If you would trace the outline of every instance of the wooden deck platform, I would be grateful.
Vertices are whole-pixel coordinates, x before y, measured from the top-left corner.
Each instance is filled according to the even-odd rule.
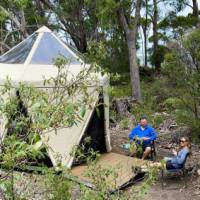
[[[97,163],[97,167],[98,165],[100,170],[104,168],[109,169],[113,169],[114,173],[116,174],[115,176],[111,175],[107,176],[106,181],[111,186],[110,190],[116,189],[121,187],[127,183],[136,176],[133,169],[135,167],[140,167],[141,165],[148,164],[146,163],[150,161],[145,161],[140,159],[134,158],[127,156],[115,153],[106,153],[101,155]],[[87,183],[93,185],[95,185],[86,174],[89,169],[87,165],[79,165],[81,166],[76,166],[72,168],[71,172],[73,176],[77,177],[82,183]]]

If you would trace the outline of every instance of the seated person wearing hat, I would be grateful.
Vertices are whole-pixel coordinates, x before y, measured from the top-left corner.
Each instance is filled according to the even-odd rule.
[[[130,134],[129,133],[129,138],[131,141],[135,140],[137,146],[141,144],[142,146],[143,152],[142,159],[143,159],[147,158],[150,153],[151,153],[152,141],[156,140],[157,136],[156,132],[155,132],[154,128],[153,128],[149,125],[148,124],[147,119],[146,117],[142,117],[140,120],[140,124],[133,128]],[[134,153],[133,151],[132,153]]]

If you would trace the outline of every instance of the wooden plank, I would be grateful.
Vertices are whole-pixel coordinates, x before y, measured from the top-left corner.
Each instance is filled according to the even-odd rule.
[[[119,154],[115,153],[106,153],[101,155],[97,163],[97,165],[99,165],[103,168],[112,168],[117,175],[116,179],[113,178],[113,176],[108,176],[106,182],[115,187],[109,189],[114,189],[119,188],[123,185],[130,181],[131,179],[135,177],[135,175],[133,171],[133,167],[140,167],[143,165],[148,164],[146,163],[150,161],[145,161],[140,159],[134,158]],[[86,176],[86,173],[88,169],[87,165],[82,165],[78,166],[72,167],[71,174],[79,178],[80,180],[93,184],[91,180]]]

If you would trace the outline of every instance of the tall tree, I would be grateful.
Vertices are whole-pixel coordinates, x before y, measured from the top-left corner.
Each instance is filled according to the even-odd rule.
[[[199,26],[199,11],[198,0],[175,0],[177,1],[170,0],[171,4],[170,2],[171,6],[172,6],[177,10],[175,11],[179,12],[185,8],[186,7],[188,7],[192,9],[192,18],[193,16],[196,21],[195,22],[196,27],[197,26]]]
[[[157,51],[158,43],[158,34],[157,30],[158,30],[157,26],[158,20],[158,9],[157,0],[153,0],[153,16],[152,20],[153,24],[153,43],[154,53],[158,52]],[[160,66],[160,65],[156,66],[156,68],[159,72]]]
[[[142,100],[140,85],[139,69],[137,61],[136,48],[136,42],[138,29],[139,25],[140,17],[140,13],[142,0],[137,0],[135,3],[135,11],[134,20],[132,20],[132,17],[130,12],[128,17],[127,14],[126,10],[125,12],[125,7],[123,3],[120,0],[120,5],[117,11],[119,19],[119,22],[125,34],[128,48],[129,54],[130,71],[130,75],[132,90],[132,94],[135,99],[139,102],[143,101]]]
[[[193,6],[193,16],[197,18],[198,20],[199,16],[199,11],[198,4],[197,0],[192,0],[193,4],[192,8]]]
[[[148,65],[147,66],[148,60],[148,33],[150,26],[151,20],[149,18],[149,7],[148,0],[145,0],[144,4],[145,8],[145,17],[142,17],[140,21],[141,26],[142,28],[144,39],[144,58],[145,56],[144,61],[144,66],[147,67]]]
[[[28,35],[26,27],[27,25],[25,17],[25,15],[24,11],[27,6],[27,1],[21,2],[20,0],[19,2],[17,1],[13,3],[11,3],[8,1],[3,0],[0,4],[0,8],[1,12],[5,14],[9,20],[11,28],[18,29],[21,35],[22,39],[26,38]]]
[[[49,0],[39,0],[52,12],[53,12],[57,20],[60,29],[64,31],[69,34],[74,43],[77,48],[81,53],[85,53],[87,50],[87,41],[88,39],[96,37],[98,23],[95,11],[96,7],[96,1],[92,1],[76,0],[78,1],[70,0],[67,1],[63,0],[57,0],[53,1]]]
[[[0,12],[1,34],[1,43],[0,52],[3,53],[8,50],[13,46],[17,44],[24,39],[34,32],[41,24],[47,24],[49,16],[48,14],[47,16],[45,10],[43,10],[43,6],[39,0],[31,0],[33,1],[25,0],[12,1],[10,0],[3,0],[1,1],[0,2]]]

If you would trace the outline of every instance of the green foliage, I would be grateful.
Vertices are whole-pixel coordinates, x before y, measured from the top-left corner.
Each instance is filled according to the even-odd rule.
[[[181,103],[180,99],[176,98],[177,97],[172,98],[174,97],[169,97],[171,98],[167,98],[163,103],[163,107],[164,105],[167,109],[168,110],[172,111],[177,108],[180,104]]]
[[[7,13],[5,13],[1,8],[0,10],[0,21],[1,23],[5,21],[8,16]]]
[[[88,53],[92,52],[91,56],[92,55],[97,52],[96,49],[103,44],[104,48],[100,53],[96,60],[100,66],[110,72],[117,73],[125,72],[129,72],[129,67],[128,52],[127,43],[118,21],[117,12],[119,6],[123,6],[126,12],[130,14],[131,6],[131,1],[117,2],[113,0],[97,0],[95,10],[96,19],[97,19],[100,27],[98,35],[98,42],[94,41],[89,41]],[[96,45],[92,45],[92,50],[90,47],[92,42]],[[86,1],[90,3],[94,1],[88,0]],[[93,56],[92,60],[93,59],[97,56]]]
[[[126,86],[114,86],[109,88],[109,94],[111,98],[117,98],[127,96],[131,96],[131,89],[130,85]]]
[[[103,69],[112,73],[116,73],[129,72],[129,63],[127,53],[128,55],[128,51],[125,39],[123,39],[123,36],[118,27],[119,26],[114,26],[109,32],[109,38],[103,39],[99,42],[95,41],[90,41],[88,42],[87,53],[85,53],[85,56],[90,63],[93,63],[99,65]]]
[[[161,64],[164,60],[164,57],[167,52],[168,52],[168,48],[166,46],[162,45],[158,45],[157,49],[155,50],[157,51],[153,51],[153,49],[150,49],[150,57],[149,59],[152,65],[155,66],[161,66]]]
[[[130,120],[127,118],[122,119],[119,123],[119,127],[122,129],[129,129],[130,127]]]
[[[170,105],[168,105],[167,99],[172,97],[172,94],[169,92],[174,88],[172,87],[171,89],[171,85],[167,85],[167,81],[166,77],[163,76],[162,78],[154,78],[151,81],[143,79],[142,83],[143,99],[143,103],[141,104],[133,104],[132,109],[131,107],[131,112],[136,119],[136,122],[139,122],[141,116],[147,116],[149,122],[153,127],[157,128],[167,117],[166,112],[170,111]],[[130,96],[130,94],[126,93],[128,87],[124,87],[116,86],[111,90],[111,94],[113,98],[118,97]],[[127,120],[125,119],[120,122],[121,127],[127,127]],[[117,114],[111,111],[111,114],[115,120],[118,120]]]
[[[176,31],[179,31],[179,33],[183,33],[186,30],[193,27],[196,23],[196,18],[190,15],[188,16],[178,16],[174,13],[173,12],[170,16],[170,17],[163,19],[164,20],[159,23],[159,28],[164,28],[162,29],[169,28],[173,28],[175,32]]]
[[[167,37],[165,33],[158,32],[157,35],[158,40],[164,41],[165,42],[169,41],[169,37]],[[149,38],[149,42],[153,42],[154,40],[154,36],[150,36]],[[164,48],[168,48],[166,46],[160,45],[158,46],[161,46],[157,48],[160,48],[163,52]]]
[[[172,98],[166,100],[165,105],[171,106],[171,108],[174,108],[174,112],[179,122],[190,126],[193,130],[194,136],[195,134],[198,139],[200,136],[197,132],[200,127],[200,109],[199,111],[200,105],[200,87],[199,83],[200,77],[199,68],[200,70],[199,62],[200,56],[199,58],[200,44],[200,30],[195,30],[186,37],[181,41],[179,43],[171,44],[171,53],[166,55],[165,60],[163,67],[163,71],[167,76],[170,82],[176,89],[171,91]]]
[[[43,156],[42,152],[39,151],[34,148],[34,145],[30,145],[25,142],[18,139],[17,138],[15,135],[11,135],[13,136],[8,136],[4,139],[4,143],[1,156],[0,155],[1,166],[9,170],[9,169],[13,169],[13,167],[23,166],[23,164],[27,164],[28,163],[28,159],[33,159],[33,160],[39,157],[43,157]]]
[[[106,56],[106,52],[105,45],[101,40],[100,42],[90,41],[88,44],[87,52],[85,57],[87,58],[90,63],[92,63],[100,65],[105,58]]]
[[[9,3],[14,3],[17,7],[22,9],[26,8],[28,4],[28,0],[13,0],[15,1],[11,0],[12,1],[8,0],[11,2]]]
[[[143,149],[142,140],[138,139],[136,140],[138,141],[132,141],[130,145],[130,149],[129,150],[130,154],[132,154],[138,158],[141,158],[143,153]]]
[[[50,169],[47,169],[45,173],[45,188],[50,192],[46,193],[47,199],[56,200],[67,200],[71,199],[71,196],[72,184],[65,176],[70,173],[69,172],[69,171],[62,169],[62,171],[60,174],[56,174],[54,170]]]
[[[30,145],[28,144],[24,141],[19,140],[15,135],[5,137],[3,145],[2,143],[1,146],[0,165],[5,171],[6,169],[5,174],[0,180],[0,187],[3,191],[5,195],[6,199],[13,199],[17,198],[18,199],[22,199],[14,192],[16,192],[14,186],[17,181],[17,177],[15,173],[14,175],[14,169],[18,168],[22,169],[28,164],[30,160],[34,161],[38,158],[43,158],[43,153],[38,150],[34,148],[34,145]]]
[[[89,136],[85,136],[87,137],[84,137],[80,144],[76,146],[73,147],[70,153],[73,158],[74,156],[74,164],[78,164],[81,163],[86,162],[88,158],[92,158],[94,153],[93,149],[90,148],[91,141],[91,137]],[[87,135],[86,133],[85,135]]]
[[[97,16],[99,20],[101,23],[102,28],[103,28],[107,29],[106,28],[110,27],[110,23],[111,24],[117,19],[110,17],[113,15],[117,16],[116,15],[115,12],[119,5],[120,4],[113,0],[97,0]]]

